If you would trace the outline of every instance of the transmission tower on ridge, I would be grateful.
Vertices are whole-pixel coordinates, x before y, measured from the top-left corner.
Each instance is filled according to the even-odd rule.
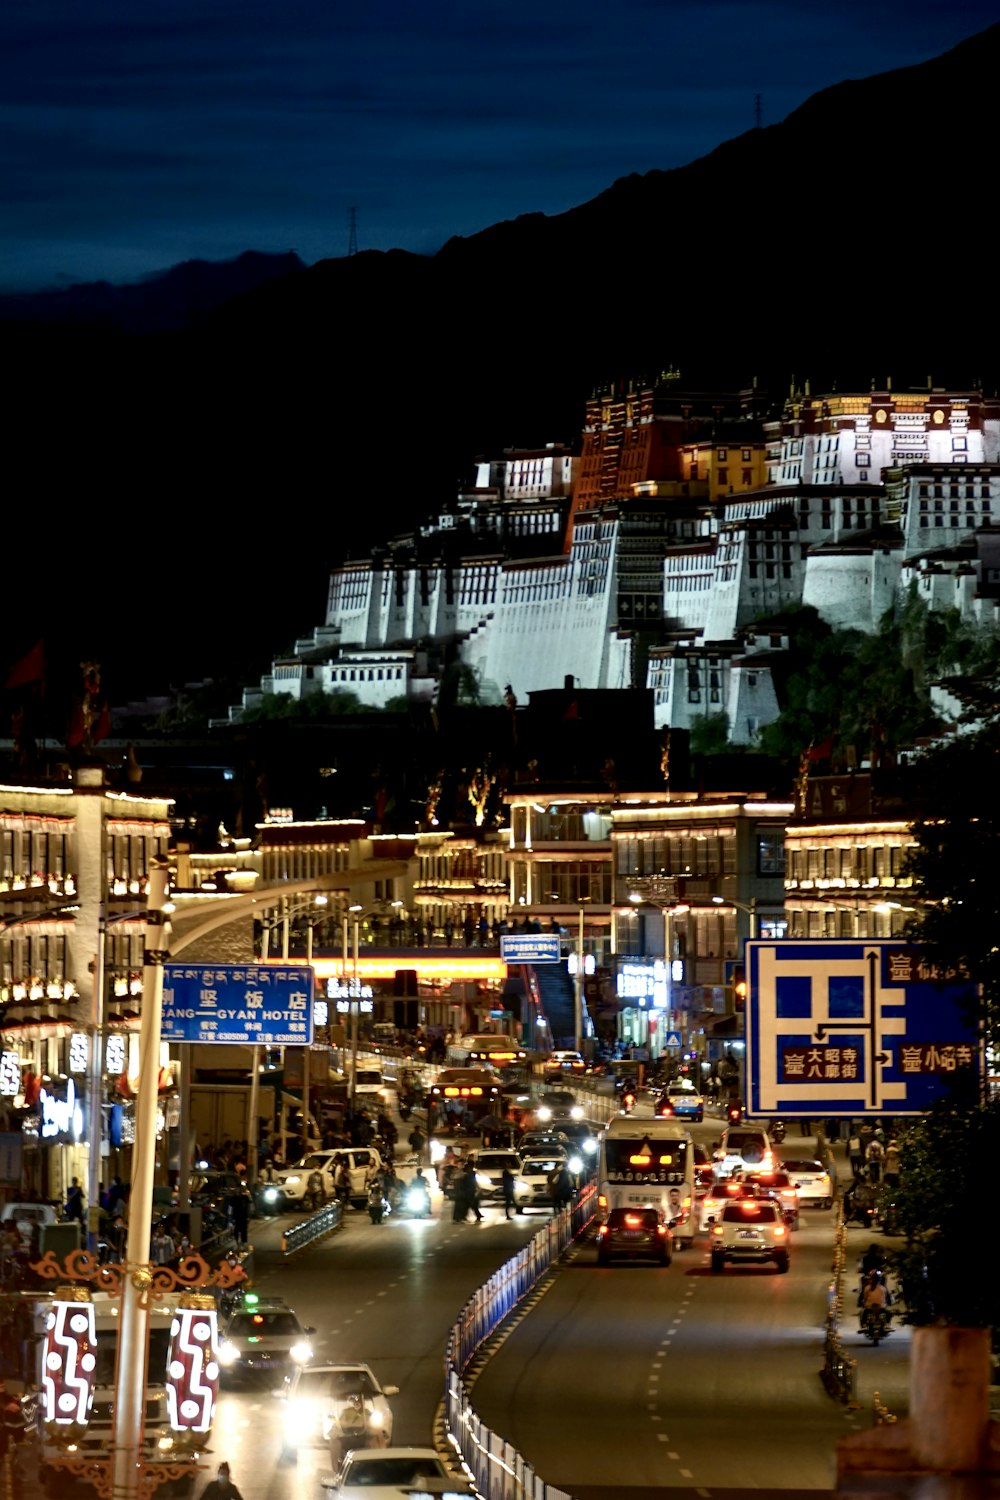
[[[349,209],[349,240],[347,253],[348,257],[358,254],[357,231],[357,209],[353,207]]]

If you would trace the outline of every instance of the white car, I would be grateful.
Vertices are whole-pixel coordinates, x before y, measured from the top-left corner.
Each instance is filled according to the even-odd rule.
[[[297,1370],[289,1377],[283,1395],[285,1406],[284,1434],[281,1451],[283,1460],[295,1462],[300,1447],[329,1446],[331,1430],[339,1421],[345,1408],[357,1408],[369,1435],[387,1448],[392,1441],[393,1414],[387,1398],[399,1393],[396,1385],[381,1386],[368,1364],[356,1363],[318,1364]]]
[[[587,1064],[581,1053],[577,1051],[561,1049],[553,1051],[543,1064],[543,1073],[546,1078],[556,1078],[572,1076],[582,1077],[586,1073]]]
[[[780,1160],[777,1164],[789,1177],[797,1189],[800,1207],[831,1208],[833,1201],[833,1186],[831,1176],[820,1161],[810,1158],[790,1158]]]
[[[464,1477],[449,1469],[433,1448],[401,1447],[397,1448],[351,1450],[346,1456],[338,1475],[323,1475],[321,1482],[325,1494],[332,1500],[397,1500],[408,1494],[454,1497],[474,1496],[476,1492]]]
[[[290,1375],[296,1367],[310,1363],[314,1355],[310,1338],[316,1329],[303,1326],[294,1311],[280,1298],[260,1298],[256,1293],[247,1293],[220,1329],[219,1360],[222,1371],[220,1382],[224,1385],[276,1375]]]
[[[515,1178],[521,1166],[521,1156],[513,1150],[485,1149],[475,1153],[475,1167],[477,1188],[481,1200],[502,1199],[502,1175],[505,1166]]]
[[[310,1178],[317,1172],[320,1176],[323,1194],[328,1200],[334,1197],[335,1156],[347,1160],[351,1180],[350,1195],[353,1202],[364,1203],[367,1194],[366,1179],[373,1165],[381,1169],[382,1161],[379,1151],[369,1147],[347,1147],[312,1153],[293,1166],[274,1170],[274,1179],[287,1205],[293,1207],[301,1206],[310,1195]]]

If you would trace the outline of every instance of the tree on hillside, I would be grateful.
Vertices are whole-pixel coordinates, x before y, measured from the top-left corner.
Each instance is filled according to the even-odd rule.
[[[1000,678],[996,673],[966,684],[967,718],[963,731],[922,758],[919,764],[913,827],[916,844],[908,863],[923,904],[911,923],[907,936],[923,943],[936,970],[970,977],[970,1017],[980,1029],[988,1054],[995,1057],[1000,1038],[1000,885],[995,876],[1000,848],[1000,805],[995,795],[995,780],[1000,762]],[[950,1095],[908,1131],[902,1143],[902,1178],[897,1207],[908,1244],[900,1259],[910,1317],[917,1322],[934,1320],[1000,1329],[1000,1284],[993,1273],[993,1251],[969,1229],[982,1217],[976,1202],[977,1185],[991,1177],[1000,1151],[1000,1100],[988,1098],[980,1075],[970,1072],[956,1074]]]

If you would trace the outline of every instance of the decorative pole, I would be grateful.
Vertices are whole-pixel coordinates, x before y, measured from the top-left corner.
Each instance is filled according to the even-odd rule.
[[[139,1041],[140,1071],[136,1110],[125,1276],[122,1289],[113,1437],[114,1457],[112,1500],[140,1500],[140,1490],[146,1367],[149,1329],[149,1297],[153,1280],[149,1264],[156,1137],[156,1120],[162,1011],[163,965],[168,953],[165,926],[169,875],[164,862],[150,868],[143,973],[143,999]]]

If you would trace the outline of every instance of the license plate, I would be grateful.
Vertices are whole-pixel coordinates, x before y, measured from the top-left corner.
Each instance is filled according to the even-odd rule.
[[[744,1230],[739,1232],[738,1238],[741,1240],[757,1242],[759,1240],[759,1236],[752,1230]]]
[[[643,1235],[643,1231],[635,1230],[628,1230],[624,1231],[620,1231],[620,1237],[626,1239],[640,1239]]]

